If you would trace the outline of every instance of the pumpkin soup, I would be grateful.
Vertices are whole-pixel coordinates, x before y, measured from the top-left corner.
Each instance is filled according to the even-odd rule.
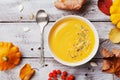
[[[74,62],[78,62],[83,60],[87,58],[92,52],[94,48],[95,44],[95,36],[93,31],[89,25],[85,22],[79,19],[75,18],[66,18],[68,19],[64,19],[55,24],[51,30],[49,36],[49,44],[52,51],[55,56],[62,60],[66,62],[72,63]]]

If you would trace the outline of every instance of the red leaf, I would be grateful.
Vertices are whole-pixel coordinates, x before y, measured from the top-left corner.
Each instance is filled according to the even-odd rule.
[[[110,7],[112,4],[112,0],[98,0],[98,7],[104,14],[109,15],[110,15]]]

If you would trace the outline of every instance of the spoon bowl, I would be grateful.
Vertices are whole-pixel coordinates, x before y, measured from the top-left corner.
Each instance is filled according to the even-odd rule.
[[[36,20],[37,24],[41,27],[41,32],[43,32],[44,27],[48,24],[49,18],[47,13],[43,10],[39,10],[37,13],[36,18]]]

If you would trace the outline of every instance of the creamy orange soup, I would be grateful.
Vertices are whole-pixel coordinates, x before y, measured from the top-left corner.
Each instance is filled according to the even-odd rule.
[[[70,19],[65,19],[60,21],[56,24],[55,24],[50,32],[49,37],[49,44],[52,51],[55,56],[62,60],[66,62],[73,63],[73,62],[77,62],[81,61],[85,59],[90,55],[93,50],[95,43],[95,36],[93,31],[86,22],[83,21],[76,18],[68,18]]]

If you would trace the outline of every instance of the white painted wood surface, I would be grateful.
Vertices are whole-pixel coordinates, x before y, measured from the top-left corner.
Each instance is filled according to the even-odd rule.
[[[59,10],[54,7],[54,1],[56,0],[0,0],[1,1],[0,4],[0,19],[1,23],[2,21],[32,21],[29,19],[29,15],[30,17],[31,13],[36,14],[36,13],[39,9],[43,9],[47,11],[46,12],[49,14],[50,18],[50,21],[54,21],[62,16],[69,15],[78,15],[83,16],[87,18],[92,21],[109,21],[109,16],[107,16],[100,12],[97,6],[97,1],[99,0],[87,0],[86,4],[83,7],[80,11],[65,11]],[[24,8],[22,12],[21,13],[18,9],[19,5],[21,5],[21,3],[24,7]],[[23,18],[24,19],[20,20],[20,18],[18,17],[23,16]],[[35,21],[35,20],[36,19],[32,20]]]
[[[112,75],[101,72],[102,60],[99,49],[97,55],[91,60],[97,62],[98,66],[96,67],[91,67],[88,63],[82,66],[74,67],[68,67],[61,64],[54,60],[52,56],[49,54],[51,53],[48,47],[48,43],[47,39],[49,31],[52,26],[53,23],[59,18],[66,15],[79,15],[89,19],[95,26],[98,32],[100,39],[100,46],[106,45],[107,44],[103,42],[108,39],[108,34],[110,30],[110,29],[114,27],[114,25],[112,25],[109,19],[109,16],[107,16],[100,12],[97,6],[97,1],[99,0],[87,0],[86,4],[83,7],[80,11],[74,11],[76,12],[70,11],[65,11],[59,10],[54,7],[54,0],[0,0],[0,41],[8,41],[12,42],[16,45],[19,46],[20,50],[22,53],[22,60],[20,64],[16,67],[13,69],[6,71],[0,71],[0,80],[20,80],[19,75],[19,71],[24,64],[29,63],[34,68],[36,72],[32,79],[30,80],[47,80],[48,76],[48,73],[54,69],[59,69],[68,71],[70,74],[74,74],[76,76],[76,80],[112,80]],[[35,19],[35,18],[32,20],[28,19],[33,12],[34,16],[39,9],[44,9],[49,15],[50,21],[48,25],[47,26],[46,25],[44,38],[45,42],[45,62],[48,66],[41,68],[38,66],[40,65],[39,60],[40,50],[38,49],[40,46],[40,35],[39,30],[40,32],[40,27],[36,24]],[[21,3],[24,7],[24,8],[22,12],[19,11],[18,8]],[[24,33],[23,28],[27,27],[31,29],[30,30],[29,32],[25,32]],[[22,15],[23,19],[19,19]],[[115,80],[120,80],[116,78],[115,78]],[[88,74],[86,77],[85,74]],[[119,49],[119,45],[117,45],[118,47]],[[110,41],[106,42],[109,43],[109,42]],[[33,50],[30,49],[33,48]]]
[[[22,61],[20,65],[13,69],[8,71],[2,72],[0,72],[1,76],[0,74],[0,80],[20,80],[19,77],[19,69],[27,63],[31,64],[33,68],[34,68],[36,72],[32,79],[30,80],[47,80],[48,76],[48,73],[54,70],[55,68],[56,70],[59,69],[63,71],[65,70],[70,74],[74,74],[76,76],[76,80],[112,80],[112,75],[110,74],[108,74],[101,72],[101,60],[95,59],[91,60],[94,61],[98,64],[98,67],[91,67],[89,63],[88,63],[85,65],[77,67],[68,67],[61,64],[57,62],[52,58],[46,58],[45,60],[47,65],[49,65],[43,68],[39,68],[39,60],[37,59],[22,59]]]

